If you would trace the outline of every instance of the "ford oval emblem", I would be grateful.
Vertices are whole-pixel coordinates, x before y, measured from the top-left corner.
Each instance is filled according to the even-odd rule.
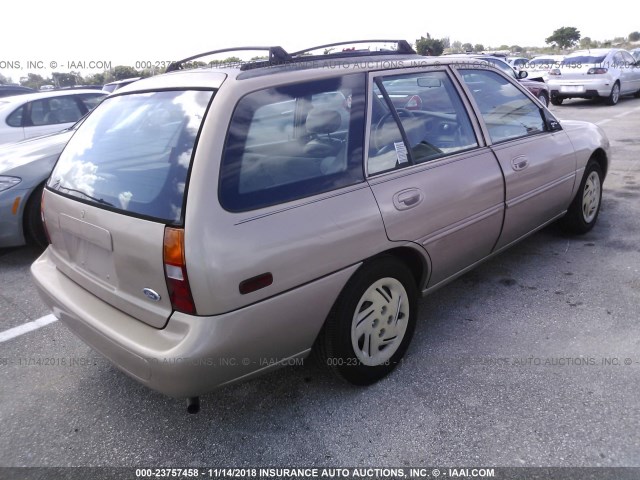
[[[143,291],[144,295],[151,300],[156,302],[160,300],[162,298],[161,297],[158,293],[153,290],[148,288],[144,288]]]

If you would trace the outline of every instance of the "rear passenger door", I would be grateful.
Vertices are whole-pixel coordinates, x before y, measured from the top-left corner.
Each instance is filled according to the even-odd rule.
[[[568,137],[551,114],[496,71],[489,69],[469,69],[461,68],[459,72],[475,103],[481,119],[485,136],[500,163],[505,179],[506,193],[505,200],[506,204],[504,228],[496,249],[508,245],[566,211],[570,202],[576,175],[576,160],[573,147]]]
[[[368,151],[366,166],[367,177],[381,211],[388,237],[391,241],[412,241],[421,244],[428,252],[432,264],[428,287],[436,285],[490,254],[499,236],[503,218],[504,183],[500,168],[493,153],[477,135],[477,127],[467,113],[469,106],[461,96],[450,73],[443,68],[371,73],[369,80]]]

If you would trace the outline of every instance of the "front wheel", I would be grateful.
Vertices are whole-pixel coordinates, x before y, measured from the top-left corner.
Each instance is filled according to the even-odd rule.
[[[591,230],[594,226],[600,211],[602,192],[603,174],[599,164],[595,160],[590,160],[586,168],[579,190],[569,208],[566,215],[561,220],[561,224],[564,229],[570,233],[583,234]]]
[[[43,249],[47,247],[48,243],[43,223],[41,217],[41,201],[44,185],[40,185],[32,193],[25,207],[24,230],[27,242],[34,245],[39,248]]]
[[[547,96],[543,93],[540,93],[537,98],[543,106],[548,107],[549,103]]]
[[[341,293],[329,316],[316,345],[321,361],[333,370],[338,376],[355,385],[371,385],[387,375],[396,367],[406,351],[413,335],[417,314],[417,289],[415,280],[407,267],[402,263],[391,257],[384,257],[365,264],[357,271]]]

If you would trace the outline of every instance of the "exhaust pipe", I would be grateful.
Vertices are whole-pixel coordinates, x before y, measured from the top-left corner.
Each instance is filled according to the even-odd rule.
[[[190,397],[186,399],[187,403],[187,412],[190,414],[197,414],[200,410],[200,398],[198,397]]]

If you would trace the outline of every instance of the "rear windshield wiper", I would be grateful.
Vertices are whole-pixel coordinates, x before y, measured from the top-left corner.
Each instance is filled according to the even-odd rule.
[[[89,199],[97,203],[113,207],[113,204],[100,198],[93,197],[80,190],[67,188],[62,186],[58,182],[51,187],[57,190],[64,190],[67,192],[76,193],[80,194]]]

